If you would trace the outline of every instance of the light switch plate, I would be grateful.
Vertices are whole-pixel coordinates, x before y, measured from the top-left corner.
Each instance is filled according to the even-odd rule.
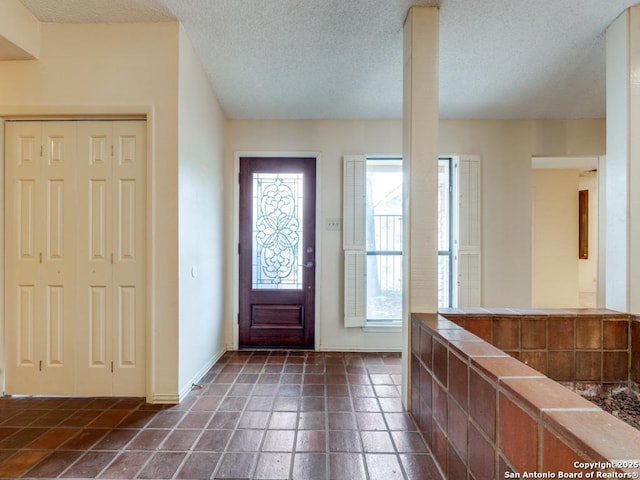
[[[342,227],[340,218],[327,218],[325,221],[325,229],[328,231],[337,231],[341,230]]]

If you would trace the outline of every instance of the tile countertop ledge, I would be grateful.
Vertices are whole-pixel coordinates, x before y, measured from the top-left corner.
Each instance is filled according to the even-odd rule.
[[[542,429],[551,429],[582,458],[584,454],[596,461],[632,460],[640,462],[640,431],[607,413],[558,383],[534,370],[470,333],[452,321],[440,314],[412,313],[412,322],[419,322],[426,330],[431,331],[434,339],[452,349],[468,364],[470,370],[478,371],[492,380],[501,399],[513,402],[529,414]],[[472,315],[495,316],[495,310],[471,309],[472,313],[458,309],[452,309],[460,315]],[[590,310],[577,311],[588,316],[618,314],[609,310]],[[532,310],[511,310],[510,316],[532,316]],[[640,473],[640,468],[616,468],[618,472]],[[554,310],[552,315],[568,314],[567,310]],[[492,350],[486,352],[480,347],[484,344]],[[552,311],[546,311],[540,315],[549,315]],[[499,309],[500,315],[506,310]]]
[[[606,316],[610,318],[620,317],[625,318],[631,314],[618,311],[600,308],[579,308],[571,309],[567,308],[561,309],[544,309],[498,308],[467,307],[465,308],[447,308],[439,309],[438,314],[446,317],[469,316],[537,316],[545,317],[552,316]],[[435,314],[428,314],[420,313],[420,315],[437,315]]]

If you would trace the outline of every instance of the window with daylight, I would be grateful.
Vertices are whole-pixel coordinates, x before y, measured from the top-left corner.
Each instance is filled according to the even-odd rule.
[[[402,217],[403,179],[401,158],[367,158],[366,167],[366,216],[367,292],[367,322],[381,322],[400,321],[402,317]]]
[[[452,306],[452,257],[452,211],[451,207],[452,201],[453,184],[452,169],[452,158],[439,158],[438,171],[438,308],[447,308]]]
[[[403,317],[402,307],[403,177],[401,158],[366,157],[362,155],[344,156],[343,232],[345,303],[345,327],[356,327],[399,324]],[[480,214],[481,210],[480,173],[480,157],[471,155],[439,157],[438,165],[438,307],[481,306]]]

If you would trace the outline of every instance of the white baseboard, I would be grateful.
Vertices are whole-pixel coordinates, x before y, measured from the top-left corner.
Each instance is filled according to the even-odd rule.
[[[365,347],[359,346],[321,346],[319,347],[319,351],[332,352],[347,352],[354,353],[361,352],[365,353],[374,352],[384,353],[391,352],[402,352],[402,348],[382,348],[378,346]]]
[[[362,352],[379,352],[383,353],[390,352],[402,352],[402,347],[389,347],[371,346],[367,347],[359,346],[334,346],[320,345],[316,351],[335,352],[349,352],[353,353]],[[280,350],[289,351],[287,350],[296,351],[306,351],[286,348],[272,348],[266,347],[264,348],[258,348],[255,350],[271,350],[276,351]],[[227,345],[225,351],[217,357],[216,361],[225,353],[228,351],[235,351],[232,345]],[[251,351],[251,348],[245,351]],[[311,349],[313,352],[315,349]]]
[[[226,348],[224,348],[216,354],[202,367],[199,370],[186,384],[178,394],[168,394],[156,393],[151,395],[150,403],[155,404],[178,404],[183,401],[192,389],[193,385],[197,383],[226,352]]]
[[[224,354],[227,350],[225,346],[220,351],[211,358],[186,384],[182,389],[179,394],[179,402],[185,399],[192,389],[194,384],[197,384],[198,382]]]
[[[150,401],[150,403],[155,404],[178,404],[180,400],[178,395],[172,394],[152,394]]]

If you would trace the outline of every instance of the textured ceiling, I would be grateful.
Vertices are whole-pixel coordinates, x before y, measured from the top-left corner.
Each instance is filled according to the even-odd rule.
[[[173,21],[175,17],[162,0],[20,0],[41,22],[52,23],[112,23],[135,22],[150,22]],[[201,3],[209,3],[205,0]]]
[[[411,5],[440,5],[440,117],[445,118],[562,118],[603,117],[605,113],[605,29],[625,9],[639,0],[107,0],[20,0],[42,22],[70,23],[182,21],[228,117],[232,118],[400,118],[402,106],[402,23]]]

